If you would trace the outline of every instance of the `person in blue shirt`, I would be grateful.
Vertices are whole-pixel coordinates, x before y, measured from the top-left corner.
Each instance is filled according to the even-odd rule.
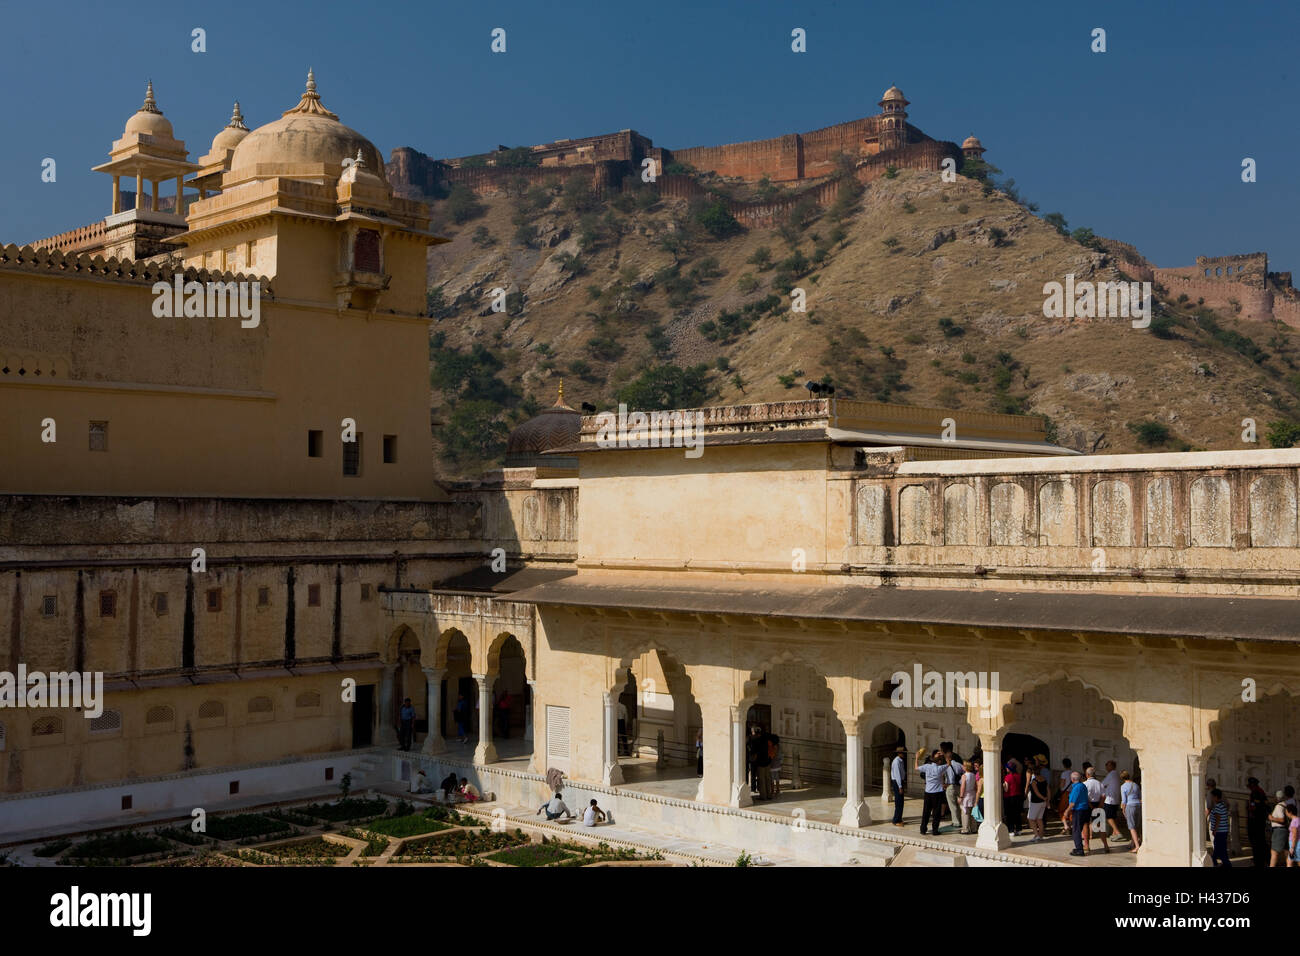
[[[402,751],[408,751],[412,745],[414,734],[414,724],[416,713],[409,697],[406,697],[399,712],[399,741]]]
[[[945,804],[944,778],[950,771],[939,749],[934,750],[923,764],[922,759],[925,755],[925,750],[921,747],[916,756],[915,768],[925,780],[923,809],[920,833],[925,834],[928,822],[933,814],[933,835],[939,835],[943,808]]]
[[[1068,806],[1066,810],[1066,822],[1071,825],[1075,848],[1070,852],[1071,856],[1085,856],[1083,840],[1085,828],[1089,825],[1091,816],[1091,802],[1088,790],[1079,771],[1073,771],[1070,776],[1071,784],[1068,796]]]
[[[905,751],[904,747],[898,746],[891,765],[891,784],[894,802],[893,824],[898,827],[904,826],[903,818],[904,800],[904,795],[906,784]]]

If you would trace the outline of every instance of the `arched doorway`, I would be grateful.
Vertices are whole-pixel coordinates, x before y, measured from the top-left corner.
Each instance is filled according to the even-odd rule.
[[[442,713],[438,716],[442,731],[449,744],[471,748],[478,735],[478,688],[471,671],[471,649],[467,638],[460,630],[453,629],[442,636],[446,644],[442,691],[440,695]]]
[[[691,800],[698,799],[702,778],[695,740],[703,734],[702,712],[691,691],[691,681],[683,666],[667,652],[651,648],[629,659],[617,672],[617,682],[611,691],[612,729],[616,738],[613,752],[625,787]]]
[[[1137,756],[1124,734],[1123,720],[1112,703],[1097,690],[1079,680],[1062,676],[1013,697],[1013,717],[1003,738],[1000,769],[1013,757],[1023,762],[1027,756],[1047,755],[1050,790],[1054,795],[1059,788],[1065,759],[1070,761],[1070,769],[1083,773],[1087,764],[1092,764],[1097,780],[1105,781],[1110,773],[1109,762],[1113,760],[1115,773],[1128,772],[1135,781],[1141,782]],[[1053,802],[1048,809],[1046,818],[1048,840],[1065,840],[1070,838]],[[1121,835],[1129,833],[1122,814],[1117,814],[1116,822]]]
[[[1300,780],[1300,699],[1280,689],[1233,708],[1211,727],[1212,746],[1206,757],[1204,775],[1206,786],[1213,780],[1231,810],[1230,847],[1240,846],[1241,854],[1233,853],[1234,864],[1268,866],[1271,861],[1269,842],[1271,829],[1265,817],[1275,803],[1275,794]],[[1264,794],[1264,800],[1251,800],[1250,778],[1255,778]],[[1252,817],[1250,809],[1253,804],[1256,811]]]
[[[489,650],[488,658],[488,677],[491,689],[490,699],[492,707],[491,726],[496,754],[502,760],[531,757],[532,751],[532,711],[531,688],[528,681],[527,663],[522,645],[514,634],[500,634]]]
[[[903,747],[905,760],[909,759],[907,752],[907,739],[905,731],[891,721],[886,721],[875,726],[871,732],[869,756],[867,767],[868,778],[873,788],[883,788],[887,773],[887,762],[891,761],[899,747]]]
[[[422,669],[420,643],[414,632],[404,627],[398,638],[395,656],[396,668],[394,672],[392,700],[394,709],[392,715],[385,715],[398,727],[399,743],[407,749],[414,749],[417,736],[425,732],[428,724],[426,679]],[[401,739],[400,712],[407,699],[416,713],[411,738],[404,743]]]
[[[833,694],[821,672],[807,663],[791,660],[771,664],[747,687],[749,704],[745,728],[746,782],[754,808],[784,815],[793,813],[802,818],[839,822],[843,807],[846,735],[835,708]],[[756,772],[751,762],[775,751],[776,756],[768,770],[772,780],[772,801],[762,801],[761,770]],[[768,736],[775,747],[767,748]],[[756,741],[753,732],[756,728],[760,739]]]

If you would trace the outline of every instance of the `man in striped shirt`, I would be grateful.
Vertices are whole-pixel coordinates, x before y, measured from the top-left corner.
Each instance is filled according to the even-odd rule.
[[[1220,866],[1218,861],[1222,858],[1222,866],[1231,867],[1231,861],[1229,857],[1227,847],[1230,813],[1228,805],[1223,799],[1222,791],[1215,787],[1210,793],[1212,804],[1207,811],[1209,826],[1213,836],[1213,851],[1212,858],[1215,862],[1216,867]]]

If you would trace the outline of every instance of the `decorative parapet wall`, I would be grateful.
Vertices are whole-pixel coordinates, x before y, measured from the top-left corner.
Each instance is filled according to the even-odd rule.
[[[42,248],[61,251],[65,253],[95,250],[101,248],[106,240],[108,230],[105,222],[101,220],[82,227],[64,232],[53,236],[37,240],[28,244],[31,248]]]
[[[185,282],[258,282],[263,298],[273,297],[269,278],[260,276],[193,268],[181,269],[169,264],[113,258],[84,254],[66,254],[60,250],[10,244],[0,248],[0,272],[21,271],[29,273],[92,278],[150,286],[157,281],[173,282],[176,276],[181,276]]]
[[[850,483],[844,498],[852,514],[845,563],[856,572],[879,575],[882,582],[906,584],[966,579],[969,584],[1138,591],[1172,590],[1251,594],[1292,594],[1300,579],[1300,514],[1297,510],[1300,450],[1278,450],[943,462],[899,462],[899,453],[877,452],[867,464],[868,474],[837,474],[830,480]]]

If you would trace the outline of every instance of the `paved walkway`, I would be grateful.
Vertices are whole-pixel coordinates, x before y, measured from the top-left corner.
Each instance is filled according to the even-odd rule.
[[[1063,833],[1060,822],[1049,814],[1045,841],[1034,845],[1031,832],[1027,829],[1001,852],[1066,865],[1123,867],[1136,866],[1137,854],[1131,853],[1132,843],[1111,840],[1111,853],[1101,852],[1099,841],[1093,840],[1096,853],[1086,858],[1071,857],[1072,839],[1068,833]],[[788,779],[783,781],[780,794],[771,801],[756,801],[748,810],[784,817],[803,815],[806,820],[838,825],[844,802],[837,786],[807,783],[796,789]],[[975,847],[977,836],[960,834],[960,827],[945,823],[939,836],[921,836],[919,829],[922,801],[917,798],[906,799],[904,809],[904,828],[892,826],[893,804],[883,805],[878,792],[867,799],[873,822],[866,830],[887,838],[906,837],[910,843],[922,838],[928,847],[952,850]],[[692,767],[670,767],[656,771],[654,758],[620,758],[626,789],[689,800],[695,799],[700,779]]]

